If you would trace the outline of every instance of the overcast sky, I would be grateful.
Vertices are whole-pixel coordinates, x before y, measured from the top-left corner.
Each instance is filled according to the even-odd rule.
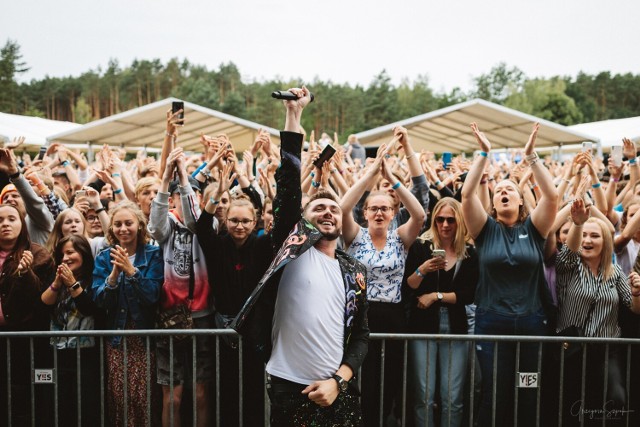
[[[46,76],[75,76],[100,66],[104,69],[110,57],[118,59],[121,66],[129,66],[133,59],[161,59],[164,63],[173,56],[214,69],[224,62],[235,62],[245,79],[289,78],[299,77],[310,83],[315,77],[332,82],[368,85],[376,74],[385,68],[396,85],[405,77],[413,80],[419,75],[428,75],[432,89],[447,91],[456,86],[469,90],[474,76],[485,73],[501,61],[521,69],[530,77],[561,75],[575,76],[579,71],[640,74],[640,1],[552,0],[521,1],[513,0],[389,1],[367,0],[248,1],[86,0],[20,0],[3,2],[0,45],[10,38],[19,43],[24,60],[32,69],[19,78],[23,81]]]

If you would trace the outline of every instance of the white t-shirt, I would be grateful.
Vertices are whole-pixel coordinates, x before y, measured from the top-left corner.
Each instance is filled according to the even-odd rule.
[[[329,257],[313,247],[285,267],[280,282],[275,307],[272,329],[273,352],[265,370],[270,374],[294,382],[307,385],[319,380],[327,380],[339,369],[343,354],[344,322],[346,298],[343,280],[338,261]]]

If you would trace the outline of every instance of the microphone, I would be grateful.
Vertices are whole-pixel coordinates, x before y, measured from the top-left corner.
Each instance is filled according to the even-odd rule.
[[[276,99],[287,100],[295,100],[300,99],[295,94],[289,91],[280,90],[278,91],[273,91],[271,95],[272,97]],[[314,97],[313,93],[310,93],[310,102],[314,102]]]

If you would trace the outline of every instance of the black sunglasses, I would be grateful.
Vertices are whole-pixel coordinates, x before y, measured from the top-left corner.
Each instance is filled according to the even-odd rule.
[[[435,219],[437,223],[442,224],[446,221],[449,224],[454,224],[456,223],[456,219],[453,217],[445,217],[439,216],[435,218]]]

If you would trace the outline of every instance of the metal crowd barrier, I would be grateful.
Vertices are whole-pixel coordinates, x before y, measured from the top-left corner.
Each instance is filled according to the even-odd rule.
[[[169,336],[170,361],[174,356],[174,335],[186,335],[191,342],[192,360],[191,370],[192,424],[196,425],[198,416],[196,404],[196,336],[215,336],[215,417],[210,420],[210,425],[220,426],[220,372],[226,368],[220,362],[221,337],[226,335],[237,336],[232,330],[197,330],[140,330],[100,331],[50,331],[0,332],[0,410],[0,425],[17,426],[29,425],[34,426],[46,425],[59,426],[59,402],[57,374],[59,350],[48,344],[51,337],[96,337],[100,361],[100,426],[112,425],[107,417],[105,398],[106,389],[105,366],[106,337],[123,336],[124,365],[127,366],[127,339],[134,336],[143,338],[146,350],[147,403],[151,400],[152,388],[159,386],[151,383],[152,374],[150,361],[156,337]],[[565,369],[564,344],[603,344],[607,355],[612,344],[625,349],[626,361],[626,379],[625,384],[627,408],[630,402],[640,403],[640,396],[631,395],[631,369],[632,349],[640,351],[640,339],[619,339],[564,337],[415,334],[385,334],[375,333],[370,336],[371,341],[382,340],[379,356],[381,363],[379,398],[382,407],[385,380],[384,363],[386,355],[386,346],[389,341],[403,341],[402,398],[395,404],[401,406],[401,415],[395,419],[395,425],[413,426],[407,407],[408,351],[409,342],[415,340],[430,340],[444,342],[464,341],[470,343],[487,342],[516,344],[516,359],[520,355],[521,343],[538,343],[538,370],[527,381],[534,381],[537,389],[537,406],[535,422],[530,420],[533,425],[547,427],[541,420],[541,397],[545,390],[541,385],[542,357],[543,346],[547,346],[559,355],[558,403],[553,414],[558,426],[563,426],[563,373]],[[29,354],[20,356],[28,359],[32,378],[29,384],[29,411],[26,425],[23,419],[16,423],[13,411],[15,404],[13,383],[18,381],[12,367],[16,364],[11,349],[14,341],[28,339]],[[478,397],[475,382],[479,374],[472,345],[470,348],[470,360],[466,383],[470,384],[466,410],[467,416],[463,425],[476,426],[474,406]],[[53,419],[41,417],[39,412],[41,401],[36,402],[37,390],[44,387],[53,387]],[[38,366],[35,361],[34,340],[46,340],[53,362],[52,366]],[[77,419],[80,427],[82,412],[82,400],[91,397],[83,396],[79,372],[82,364],[80,348],[76,348],[77,396]],[[605,426],[614,421],[620,425],[631,426],[633,409],[629,409],[612,417],[608,414],[602,415],[601,425]],[[238,417],[239,426],[248,425],[243,422],[243,370],[240,361],[238,365],[239,397]],[[589,346],[582,346],[581,354],[582,372],[581,399],[585,397],[586,356]],[[124,369],[124,423],[127,424],[127,373]],[[519,388],[516,383],[514,402],[514,417],[512,425],[518,425],[517,411]],[[269,400],[265,389],[264,425],[269,427]],[[151,425],[160,418],[147,406],[146,413]],[[499,345],[493,359],[494,385],[498,364]],[[605,356],[603,385],[606,396],[608,360]],[[492,399],[494,416],[491,424],[497,426],[495,417],[496,403],[496,390],[494,386]],[[242,360],[244,348],[240,337],[237,351],[238,361]],[[381,407],[378,426],[386,426],[387,420],[383,420]],[[172,362],[170,370],[170,390],[174,388]],[[635,382],[640,381],[640,366],[635,368]],[[583,416],[578,425],[594,420]],[[171,419],[173,419],[173,405],[170,405]]]

